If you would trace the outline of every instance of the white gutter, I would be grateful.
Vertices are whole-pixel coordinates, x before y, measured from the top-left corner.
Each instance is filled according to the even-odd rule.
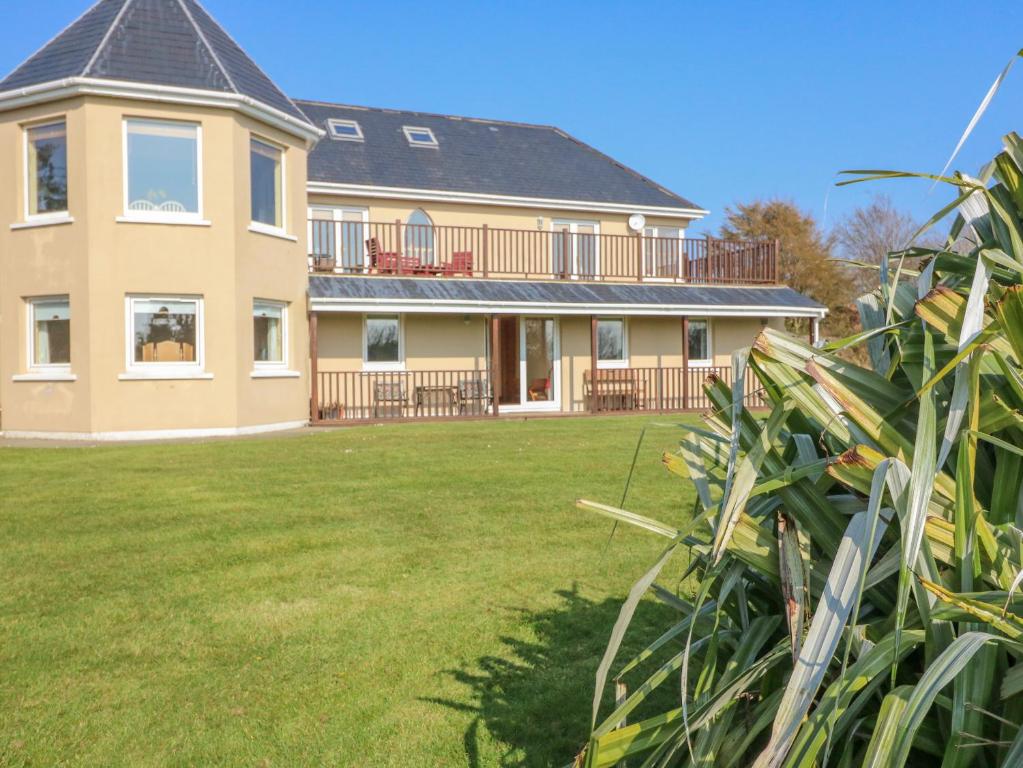
[[[310,298],[310,309],[318,312],[361,313],[485,314],[560,315],[686,316],[715,317],[806,317],[822,319],[829,311],[825,308],[786,306],[705,305],[645,304],[538,302],[510,302],[470,300],[339,298]]]
[[[71,77],[0,93],[0,112],[7,111],[50,101],[87,95],[231,109],[254,118],[304,140],[309,148],[325,135],[324,131],[309,123],[243,94],[83,77]]]
[[[650,206],[638,206],[634,204],[539,198],[429,189],[407,188],[310,181],[307,186],[307,192],[311,195],[358,197],[478,204],[486,205],[627,214],[641,213],[651,217],[696,220],[708,215],[709,211],[697,208],[681,208]]]

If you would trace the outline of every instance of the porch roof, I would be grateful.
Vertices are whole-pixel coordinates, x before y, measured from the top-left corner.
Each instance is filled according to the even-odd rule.
[[[486,314],[490,313],[587,315],[591,314],[824,317],[827,308],[786,286],[713,286],[666,284],[634,284],[603,282],[513,281],[507,280],[447,279],[424,277],[375,277],[310,275],[309,290],[313,310],[329,312],[401,312]]]

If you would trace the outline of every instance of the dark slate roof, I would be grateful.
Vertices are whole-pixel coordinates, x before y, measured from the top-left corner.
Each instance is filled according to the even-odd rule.
[[[205,10],[196,0],[100,0],[0,83],[1,92],[72,77],[83,77],[192,88],[244,95],[305,122],[306,117]]]
[[[597,283],[417,278],[330,276],[314,275],[309,278],[309,291],[312,299],[333,299],[357,301],[369,299],[450,302],[474,301],[509,303],[581,304],[724,307],[729,306],[743,306],[764,308],[820,310],[823,306],[790,288],[782,286],[706,286],[655,284]]]
[[[364,136],[363,142],[333,140],[328,136],[321,140],[309,157],[309,181],[487,194],[521,197],[692,209],[699,207],[555,127],[383,109],[366,108],[297,100],[299,106],[316,126],[328,131],[327,121],[332,118],[358,121]],[[411,147],[403,134],[403,126],[430,127],[438,141],[439,148]]]

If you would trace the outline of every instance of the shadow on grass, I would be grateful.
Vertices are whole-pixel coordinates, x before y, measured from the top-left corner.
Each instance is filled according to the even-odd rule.
[[[457,680],[473,690],[474,705],[440,700],[431,701],[477,715],[463,737],[468,768],[483,768],[480,744],[482,725],[492,738],[505,746],[499,766],[567,766],[584,745],[589,733],[595,674],[623,600],[616,598],[596,602],[580,597],[574,589],[557,592],[563,604],[537,613],[522,610],[523,623],[532,630],[533,640],[503,638],[506,654],[480,658],[472,668],[448,672]],[[644,601],[635,615],[615,668],[660,634],[671,620],[672,612],[664,606]],[[602,715],[609,711],[610,693],[601,708]]]

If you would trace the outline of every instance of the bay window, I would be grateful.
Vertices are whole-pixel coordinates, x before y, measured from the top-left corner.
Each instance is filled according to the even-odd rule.
[[[201,177],[201,129],[199,124],[156,120],[128,119],[124,123],[125,139],[125,218],[167,222],[195,220],[201,217],[202,186]]]
[[[257,368],[269,368],[284,367],[286,363],[286,308],[284,303],[258,300],[253,303],[254,360]]]
[[[281,149],[252,137],[250,144],[250,177],[251,219],[253,223],[276,229],[284,229],[283,178],[283,153]]]
[[[28,301],[29,315],[29,347],[28,359],[30,368],[47,370],[68,368],[70,364],[70,309],[68,296],[33,299]]]
[[[127,320],[129,332],[128,367],[137,371],[153,373],[162,372],[186,375],[201,372],[203,357],[203,303],[201,298],[183,296],[163,297],[140,296],[127,298]]]
[[[26,200],[25,213],[27,219],[68,213],[67,144],[66,123],[61,121],[26,128]]]

